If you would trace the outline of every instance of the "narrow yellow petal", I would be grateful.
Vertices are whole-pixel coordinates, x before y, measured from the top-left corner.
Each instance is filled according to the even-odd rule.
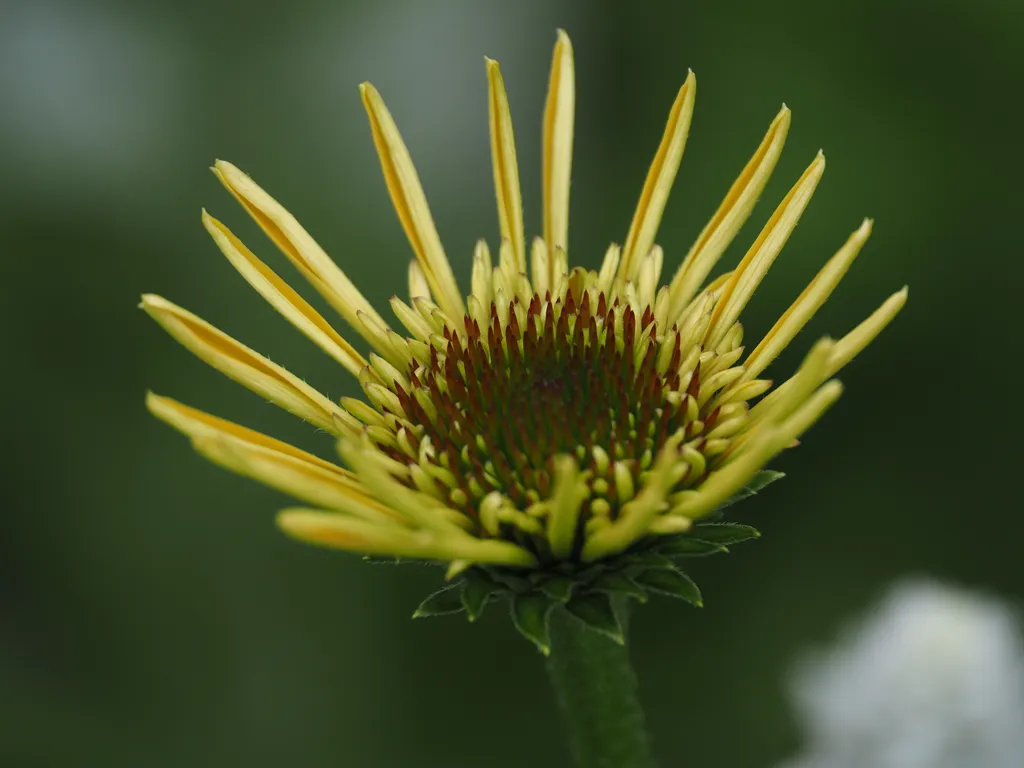
[[[492,160],[501,237],[511,243],[517,272],[527,272],[522,203],[517,159],[511,115],[505,87],[498,62],[490,59],[485,59],[489,93],[489,120]]]
[[[300,331],[349,371],[356,376],[367,361],[311,306],[294,290],[251,252],[223,223],[212,217],[204,210],[202,216],[204,225],[222,252],[245,279],[254,288],[277,310]]]
[[[549,84],[543,121],[542,150],[543,232],[550,256],[556,246],[568,252],[569,204],[574,128],[575,90],[575,76],[573,52],[570,39],[564,31],[559,30],[553,54]],[[554,284],[555,272],[549,274],[549,286]]]
[[[221,437],[195,438],[193,443],[197,451],[221,467],[258,481],[308,503],[349,514],[372,523],[388,526],[404,523],[402,516],[369,496],[359,483],[348,478],[294,458],[257,449],[242,443]]]
[[[784,105],[771,124],[766,135],[755,153],[731,187],[717,210],[692,247],[671,281],[672,301],[669,317],[675,318],[697,293],[706,278],[751,213],[781,154],[790,124],[790,110]]]
[[[217,160],[212,171],[269,237],[313,286],[356,331],[363,335],[363,328],[356,318],[359,310],[376,316],[376,311],[343,272],[290,213],[237,167],[225,161]]]
[[[905,287],[889,297],[876,311],[840,340],[832,344],[827,360],[822,367],[820,381],[833,376],[846,365],[868,345],[895,317],[906,303],[909,288]],[[780,401],[789,398],[800,380],[801,373],[800,371],[770,393],[750,411],[750,424],[753,426],[774,412]]]
[[[270,361],[193,314],[158,296],[147,294],[142,297],[141,307],[180,343],[202,360],[235,381],[299,417],[332,433],[339,431],[333,416],[341,411],[331,400],[283,368]]]
[[[860,228],[851,235],[841,249],[831,258],[750,354],[744,364],[745,371],[741,383],[754,379],[773,362],[825,302],[839,283],[871,234],[872,221],[865,219]]]
[[[904,306],[908,296],[908,287],[905,287],[891,296],[871,315],[836,343],[829,360],[827,376],[832,376],[846,365],[877,337],[880,332],[890,323]]]
[[[376,524],[328,511],[299,508],[292,508],[280,512],[277,517],[278,526],[288,535],[306,542],[362,554],[385,555],[400,557],[428,558],[433,556],[432,538],[427,532],[404,529],[397,526]]]
[[[155,416],[193,440],[217,438],[230,440],[266,454],[286,457],[347,479],[353,483],[351,473],[339,466],[264,434],[183,404],[175,400],[148,392],[146,398],[147,409]]]
[[[408,273],[408,286],[410,301],[419,296],[429,298],[431,294],[430,288],[424,272],[418,261],[414,259],[410,261]]]
[[[680,164],[688,135],[694,106],[696,91],[695,76],[691,70],[678,93],[670,112],[664,134],[648,173],[623,249],[618,274],[618,281],[620,285],[634,278],[640,262],[651,249],[673,184]]]
[[[732,275],[713,313],[712,322],[707,335],[707,346],[715,347],[736,321],[756,289],[795,228],[824,172],[825,160],[823,153],[819,153],[777,208]]]
[[[442,537],[427,531],[412,531],[393,526],[383,527],[322,510],[295,508],[281,511],[276,519],[280,528],[290,536],[311,543],[358,553],[420,558],[442,561],[469,560],[474,562],[528,567],[537,564],[533,554],[510,542],[477,539],[469,536]]]
[[[461,318],[465,312],[462,298],[436,229],[422,188],[408,151],[390,114],[376,89],[370,83],[362,83],[359,88],[362,100],[368,115],[373,139],[378,153],[386,183],[398,216],[438,304],[452,319]]]

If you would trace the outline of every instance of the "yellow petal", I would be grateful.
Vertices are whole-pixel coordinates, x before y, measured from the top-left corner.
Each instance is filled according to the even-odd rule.
[[[376,89],[368,82],[359,86],[363,103],[369,118],[372,135],[380,160],[385,180],[398,216],[439,306],[454,320],[462,317],[465,311],[461,295],[434,224],[424,193],[410,156],[391,115]]]
[[[469,560],[474,562],[528,567],[536,564],[536,559],[527,551],[509,542],[477,539],[469,536],[441,537],[427,531],[412,531],[392,526],[384,527],[321,510],[295,508],[281,511],[276,521],[285,533],[303,541],[359,553],[421,558],[443,561]]]
[[[194,445],[197,451],[221,467],[258,481],[306,502],[329,509],[343,512],[379,525],[394,525],[404,523],[401,515],[383,505],[368,495],[359,483],[337,474],[291,457],[255,449],[245,444],[220,437],[195,438]]]
[[[142,297],[141,307],[178,341],[205,362],[249,389],[297,416],[332,433],[339,433],[333,416],[342,410],[329,399],[283,368],[273,363],[191,313],[158,296],[147,294]]]
[[[843,246],[824,266],[796,300],[779,319],[749,356],[744,364],[745,372],[741,382],[749,381],[757,377],[795,337],[829,297],[842,278],[870,235],[872,222],[866,219],[858,230],[851,235]]]
[[[878,336],[877,335],[890,323],[904,306],[908,296],[908,287],[905,286],[886,300],[876,311],[854,329],[836,343],[829,360],[827,376],[832,376],[847,364]]]
[[[300,331],[349,371],[356,375],[366,363],[365,359],[343,338],[330,325],[325,319],[285,282],[260,260],[224,225],[204,210],[202,216],[204,225],[222,252],[245,279],[276,309]]]
[[[525,237],[524,233],[522,203],[515,143],[511,115],[505,87],[497,60],[485,59],[489,93],[489,122],[493,170],[501,237],[511,243],[517,273],[526,271]]]
[[[550,256],[556,246],[568,252],[569,204],[574,128],[575,80],[573,51],[570,39],[564,31],[559,29],[553,55],[543,123],[542,150],[543,232]],[[549,274],[549,285],[554,285],[555,272]]]
[[[146,395],[146,407],[153,415],[194,440],[216,438],[228,439],[247,446],[252,450],[289,458],[352,481],[352,475],[341,467],[272,437],[183,404],[170,398],[157,395],[151,392]]]
[[[343,272],[290,213],[237,167],[225,161],[217,160],[212,170],[222,183],[242,205],[268,236],[327,301],[358,333],[363,334],[363,329],[357,318],[358,311],[376,315],[375,310]]]
[[[382,555],[401,557],[429,558],[433,556],[432,538],[427,532],[404,529],[397,526],[376,524],[327,511],[301,508],[282,510],[277,517],[278,526],[287,534],[302,541],[363,554]]]
[[[820,152],[777,208],[732,275],[713,313],[712,322],[707,335],[707,345],[713,348],[717,345],[735,322],[795,228],[824,172],[825,166],[825,156]]]
[[[820,381],[833,376],[865,348],[895,317],[906,303],[909,288],[905,287],[889,297],[876,311],[840,340],[832,344],[828,357],[821,370]],[[750,411],[750,424],[754,425],[774,411],[782,400],[787,399],[800,380],[801,373],[799,370],[795,375],[771,392]]]
[[[696,94],[695,76],[691,70],[678,93],[670,112],[664,134],[648,173],[623,249],[618,274],[618,282],[622,284],[634,278],[640,262],[651,249],[674,181],[682,158],[690,126]]]
[[[729,190],[719,207],[690,250],[671,282],[672,300],[669,317],[675,318],[696,294],[712,269],[751,213],[780,156],[790,126],[790,111],[784,104],[757,150]]]

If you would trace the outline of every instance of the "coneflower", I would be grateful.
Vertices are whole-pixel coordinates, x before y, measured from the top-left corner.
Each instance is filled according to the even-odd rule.
[[[785,106],[670,280],[662,284],[664,253],[654,240],[689,132],[697,84],[691,71],[679,91],[623,244],[610,246],[598,271],[570,266],[568,217],[574,122],[574,64],[569,38],[558,33],[543,124],[543,233],[529,242],[525,236],[515,146],[508,99],[497,62],[487,60],[491,148],[501,238],[495,259],[484,240],[476,246],[468,297],[458,288],[407,149],[380,95],[369,83],[359,86],[388,190],[415,255],[408,269],[408,299],[391,298],[397,331],[371,305],[292,215],[235,166],[218,160],[213,172],[281,251],[362,339],[365,356],[222,224],[204,212],[203,224],[237,271],[284,317],[358,379],[366,398],[332,401],[289,372],[180,307],[156,296],[144,295],[141,307],[196,356],[260,395],[335,437],[346,468],[167,398],[149,394],[149,410],[190,437],[198,451],[218,464],[291,494],[310,506],[281,511],[278,525],[295,538],[368,555],[446,563],[448,584],[421,604],[417,616],[465,610],[473,620],[489,601],[510,597],[515,627],[548,654],[552,614],[580,618],[585,626],[622,643],[622,601],[662,592],[700,604],[700,592],[677,566],[677,557],[713,553],[758,533],[749,527],[714,520],[722,508],[779,476],[762,468],[808,429],[839,396],[842,386],[831,377],[873,340],[906,302],[904,288],[840,341],[819,340],[796,373],[778,387],[761,375],[827,299],[869,236],[871,223],[865,219],[752,351],[746,352],[739,316],[793,231],[825,169],[820,152],[786,195],[735,269],[707,281],[718,260],[749,216],[781,153],[791,120]]]

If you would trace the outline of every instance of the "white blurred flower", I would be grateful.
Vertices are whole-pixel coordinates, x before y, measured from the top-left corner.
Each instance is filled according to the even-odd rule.
[[[834,649],[803,663],[792,681],[792,694],[807,741],[805,754],[785,768],[1014,768],[1024,765],[1024,648],[1014,614],[998,600],[920,580],[897,585],[866,621]]]

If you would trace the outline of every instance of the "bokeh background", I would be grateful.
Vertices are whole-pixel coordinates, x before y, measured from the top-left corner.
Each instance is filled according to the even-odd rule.
[[[839,290],[775,369],[784,377],[819,334],[841,335],[907,282],[911,299],[901,318],[842,375],[848,393],[799,448],[777,462],[791,476],[737,511],[766,534],[760,541],[692,567],[708,603],[702,611],[654,600],[636,615],[631,646],[656,743],[666,765],[767,767],[798,751],[801,737],[785,695],[786,673],[805,650],[825,642],[897,578],[924,573],[1017,601],[1024,593],[1021,563],[1019,348],[1021,298],[1020,84],[1024,81],[1024,5],[1014,0],[692,2],[402,1],[1,0],[0,7],[0,428],[0,764],[14,766],[561,766],[568,760],[540,658],[494,610],[473,628],[459,618],[410,622],[411,611],[440,578],[433,569],[378,567],[285,540],[271,523],[285,497],[208,465],[142,408],[147,387],[330,455],[331,443],[200,364],[135,308],[140,292],[156,291],[200,314],[336,397],[358,391],[348,375],[280,319],[233,271],[199,225],[200,206],[228,222],[260,256],[291,277],[279,256],[205,168],[217,156],[234,161],[292,209],[377,306],[404,286],[409,251],[382,182],[355,84],[371,78],[385,96],[410,146],[456,272],[465,283],[474,240],[497,237],[486,124],[484,54],[501,60],[516,122],[528,231],[539,229],[539,124],[555,28],[568,28],[575,43],[578,91],[572,210],[572,260],[596,267],[608,242],[622,239],[669,106],[689,66],[698,74],[699,99],[686,155],[659,237],[673,270],[785,101],[794,112],[788,147],[760,206],[724,260],[731,265],[820,146],[829,170],[797,231],[745,315],[748,337],[756,339],[867,214],[876,219],[875,234]]]

